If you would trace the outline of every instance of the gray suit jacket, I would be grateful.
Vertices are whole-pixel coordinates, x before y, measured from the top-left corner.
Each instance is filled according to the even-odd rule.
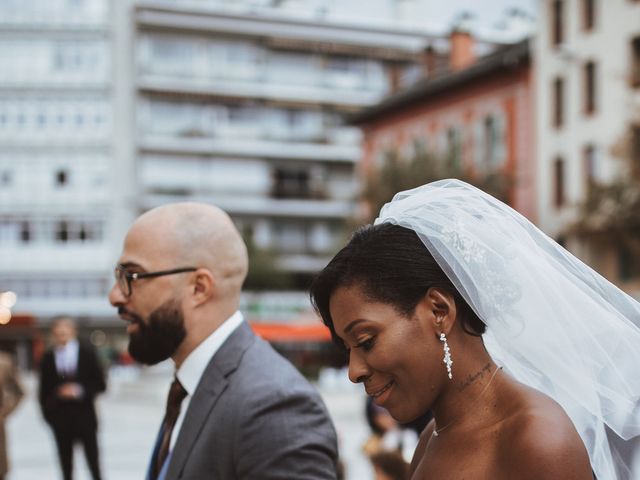
[[[323,402],[315,390],[293,366],[272,349],[269,344],[256,336],[247,323],[243,322],[231,335],[210,361],[192,398],[166,470],[166,480],[305,479],[336,479],[337,447],[336,434]]]

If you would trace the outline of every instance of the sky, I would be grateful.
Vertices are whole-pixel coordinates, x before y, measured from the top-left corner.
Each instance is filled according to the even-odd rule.
[[[465,23],[473,33],[486,40],[503,41],[518,40],[535,28],[535,21],[540,0],[248,0],[249,5],[271,7],[276,6],[280,10],[312,18],[324,18],[328,20],[371,25],[384,25],[392,22],[396,25],[400,23],[409,28],[436,34],[447,34],[465,11],[472,15]],[[524,15],[508,16],[507,11],[520,10]],[[227,0],[227,6],[231,3],[240,4]]]
[[[532,24],[537,16],[538,0],[417,0],[420,15],[425,17],[449,29],[460,16],[462,12],[469,12],[474,16],[471,21],[472,27],[487,35],[500,35],[507,30],[511,30],[518,34],[524,28],[521,24],[525,20],[521,17],[511,17],[508,23],[506,12],[518,8],[529,20],[528,24]]]

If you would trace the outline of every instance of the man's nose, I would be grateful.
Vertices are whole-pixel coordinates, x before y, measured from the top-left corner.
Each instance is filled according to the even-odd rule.
[[[118,306],[126,303],[126,298],[125,296],[116,282],[115,281],[109,292],[108,297],[110,303],[114,306]]]

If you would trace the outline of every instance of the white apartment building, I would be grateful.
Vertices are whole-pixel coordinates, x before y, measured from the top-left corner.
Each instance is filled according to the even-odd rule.
[[[167,202],[193,200],[214,203],[229,212],[252,245],[272,254],[277,267],[296,275],[298,288],[305,288],[310,275],[322,267],[345,239],[345,220],[352,215],[358,190],[355,171],[360,154],[360,133],[344,124],[344,115],[376,102],[404,77],[417,73],[420,53],[430,39],[426,33],[293,17],[277,9],[239,13],[224,8],[220,2],[176,2],[139,0],[130,7],[131,29],[118,35],[131,41],[120,61],[133,66],[130,79],[123,83],[132,87],[121,95],[122,105],[135,105],[130,122],[120,127],[133,133],[126,163],[132,167],[118,171],[125,176],[115,182],[125,193],[136,192],[135,210],[141,211]]]
[[[111,314],[105,295],[112,277],[108,232],[111,212],[111,166],[113,111],[111,101],[111,59],[108,0],[0,0],[0,232],[0,291],[12,290],[18,295],[17,312],[46,318],[63,312],[82,317]]]
[[[616,157],[616,147],[626,135],[636,136],[636,146],[640,145],[640,2],[635,0],[546,0],[540,6],[540,27],[535,49],[535,69],[538,110],[537,114],[538,202],[539,220],[541,228],[552,236],[566,241],[568,246],[609,278],[624,283],[624,259],[616,252],[607,252],[570,237],[563,238],[566,227],[576,220],[580,204],[586,199],[590,181],[608,182],[620,174],[623,162]]]
[[[419,73],[418,60],[424,45],[442,41],[420,32],[345,23],[337,18],[304,18],[287,14],[276,2],[265,2],[265,8],[239,8],[240,2],[214,1],[0,0],[0,250],[0,291],[14,291],[19,299],[13,313],[33,315],[41,325],[57,314],[69,314],[95,325],[118,321],[105,296],[112,283],[112,269],[130,222],[143,210],[176,200],[206,200],[228,210],[253,245],[270,253],[277,267],[299,275],[300,284],[325,263],[345,236],[345,221],[354,208],[356,195],[355,168],[360,154],[359,131],[344,125],[343,114],[377,102],[391,87]]]

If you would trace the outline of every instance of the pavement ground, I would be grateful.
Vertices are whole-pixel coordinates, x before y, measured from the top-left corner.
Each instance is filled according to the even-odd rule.
[[[99,398],[97,405],[100,422],[99,441],[101,452],[101,465],[105,480],[140,480],[144,478],[151,449],[163,414],[166,397],[172,374],[170,365],[166,363],[155,367],[141,370],[133,367],[110,370],[108,392]],[[23,374],[23,382],[28,395],[7,422],[7,431],[11,470],[6,480],[56,480],[61,478],[52,433],[42,418],[36,398],[37,379],[33,373]],[[372,478],[372,472],[367,460],[361,452],[361,447],[370,433],[364,415],[364,395],[359,387],[349,384],[344,372],[328,371],[320,380],[318,388],[326,403],[338,432],[341,454],[346,467],[346,480],[367,480]],[[74,457],[75,480],[90,480],[90,476],[81,447],[77,445]]]

